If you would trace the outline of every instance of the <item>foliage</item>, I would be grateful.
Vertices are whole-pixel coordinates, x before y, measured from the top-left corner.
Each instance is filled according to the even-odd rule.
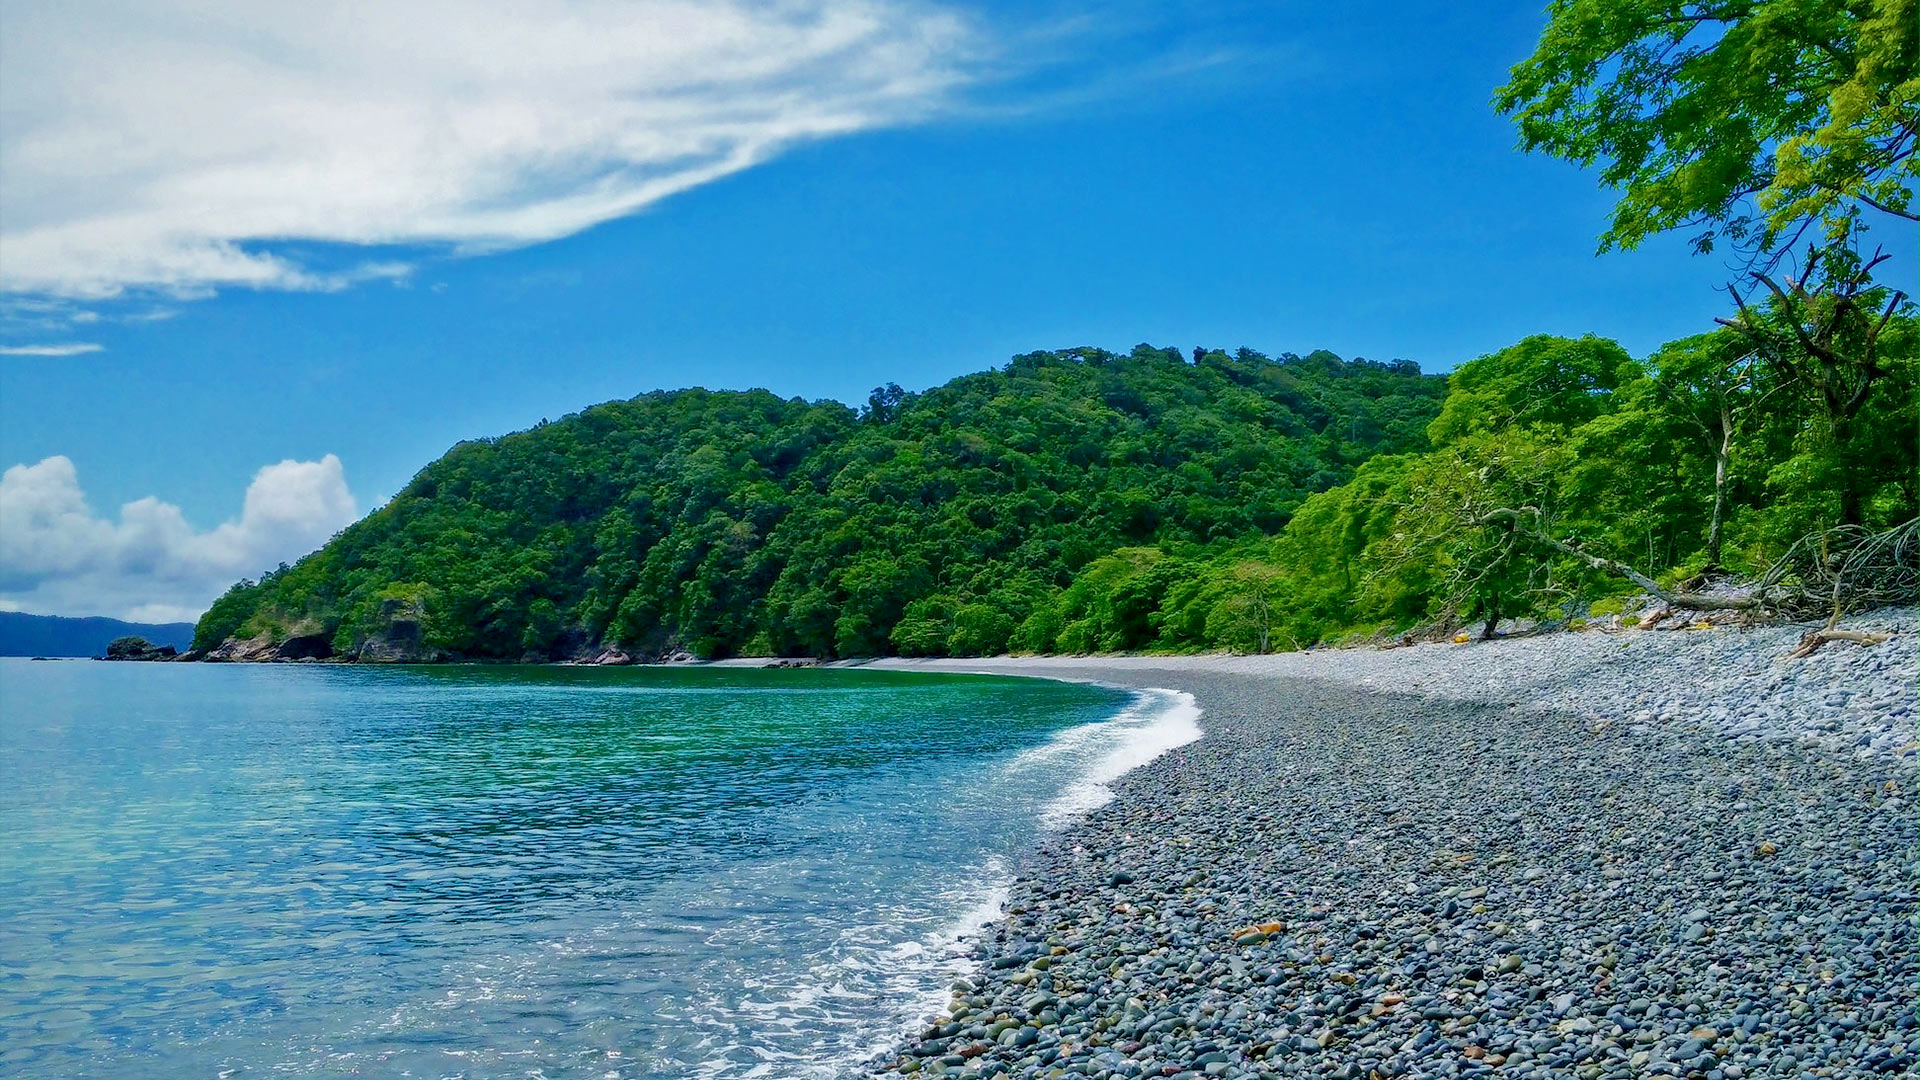
[[[1891,317],[1879,344],[1880,373],[1862,400],[1852,456],[1839,455],[1823,421],[1824,399],[1729,328],[1671,343],[1640,362],[1607,340],[1536,337],[1462,365],[1454,374],[1427,453],[1374,456],[1348,482],[1307,498],[1277,538],[1195,548],[1173,545],[1120,551],[1087,566],[1051,605],[1033,611],[1016,635],[1016,647],[1044,651],[1294,648],[1432,626],[1446,634],[1469,621],[1488,634],[1507,618],[1552,619],[1616,611],[1626,580],[1569,551],[1625,564],[1672,585],[1721,560],[1709,554],[1718,521],[1725,535],[1727,569],[1759,574],[1804,534],[1839,521],[1840,491],[1859,487],[1869,525],[1884,529],[1916,515],[1915,320],[1904,312]]]
[[[1575,340],[1536,334],[1509,348],[1462,364],[1449,379],[1449,390],[1441,412],[1427,430],[1434,444],[1440,446],[1475,435],[1515,428],[1548,429],[1564,433],[1589,421],[1604,411],[1623,371],[1632,367],[1632,359],[1616,342],[1591,335]]]
[[[1325,352],[1271,359],[1249,350],[1181,352],[1143,346],[1123,355],[1092,349],[1021,355],[1006,366],[917,394],[883,386],[860,413],[834,403],[689,389],[602,405],[522,433],[457,445],[392,500],[301,563],[237,585],[204,616],[195,640],[209,646],[231,636],[327,633],[343,653],[379,636],[400,616],[419,623],[427,647],[473,658],[558,658],[613,644],[644,654],[687,648],[699,655],[967,655],[1021,648],[1141,649],[1159,640],[1158,607],[1188,561],[1135,581],[1110,569],[1167,545],[1209,550],[1278,532],[1307,497],[1348,479],[1372,455],[1419,449],[1445,386],[1408,363],[1347,362]],[[1208,642],[1202,612],[1181,641]],[[1251,639],[1222,615],[1219,634]],[[1108,573],[1121,595],[1095,594]]]
[[[210,650],[229,638],[235,636],[261,602],[260,587],[250,580],[242,580],[231,587],[201,616],[195,628],[191,648],[197,651]]]
[[[1763,271],[1753,276],[1772,293],[1764,309],[1756,310],[1735,292],[1740,317],[1721,320],[1762,356],[1781,380],[1816,403],[1814,431],[1817,437],[1808,466],[1836,492],[1838,525],[1859,525],[1866,521],[1867,505],[1883,477],[1889,449],[1857,424],[1858,414],[1874,402],[1876,381],[1911,379],[1902,357],[1912,351],[1897,340],[1912,324],[1894,320],[1905,306],[1905,295],[1872,284],[1871,271],[1885,256],[1862,263],[1845,245],[1809,251],[1802,275],[1783,286]],[[1891,350],[1882,346],[1889,329],[1894,337]],[[1890,478],[1911,480],[1910,468]],[[1910,405],[1911,395],[1895,401]],[[1895,451],[1894,460],[1909,458]]]
[[[345,653],[405,622],[432,648],[474,658],[569,657],[612,645],[637,653],[965,656],[1012,652],[1269,651],[1416,628],[1576,615],[1626,587],[1586,553],[1673,584],[1713,564],[1757,572],[1810,530],[1843,524],[1843,493],[1854,491],[1862,526],[1886,529],[1917,513],[1916,325],[1902,308],[1877,332],[1874,372],[1837,443],[1819,388],[1734,327],[1679,340],[1639,362],[1607,339],[1535,337],[1461,365],[1445,385],[1404,365],[1204,352],[1192,364],[1173,351],[1035,353],[918,395],[882,388],[863,412],[756,392],[648,394],[501,439],[458,445],[391,502],[303,561],[233,587],[201,620],[196,646],[234,636],[329,633]],[[1798,340],[1779,326],[1776,352]]]
[[[1495,97],[1496,108],[1515,117],[1526,149],[1542,149],[1585,166],[1601,163],[1601,178],[1622,192],[1601,248],[1633,248],[1653,233],[1693,227],[1695,247],[1706,252],[1723,239],[1761,255],[1819,226],[1831,241],[1857,234],[1865,209],[1914,221],[1913,189],[1920,167],[1913,150],[1920,125],[1920,72],[1913,0],[1555,0],[1534,55],[1514,67]]]

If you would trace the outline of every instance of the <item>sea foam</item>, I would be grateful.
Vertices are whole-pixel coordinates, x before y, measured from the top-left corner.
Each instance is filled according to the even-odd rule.
[[[1019,772],[1071,762],[1078,773],[1065,788],[1040,809],[1040,823],[1043,829],[1056,830],[1110,801],[1114,794],[1110,786],[1117,778],[1171,750],[1199,739],[1202,733],[1199,723],[1201,710],[1191,693],[1163,688],[1139,690],[1130,705],[1109,720],[1080,726],[1059,733],[1047,742],[1020,754],[1007,767]]]

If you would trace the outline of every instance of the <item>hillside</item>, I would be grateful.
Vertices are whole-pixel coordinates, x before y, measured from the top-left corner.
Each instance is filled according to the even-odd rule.
[[[0,656],[94,657],[103,655],[109,642],[124,636],[140,636],[157,646],[169,645],[181,650],[188,649],[196,627],[187,623],[152,624],[136,623],[101,617],[64,617],[0,611]]]
[[[1344,482],[1370,457],[1423,449],[1446,383],[1408,363],[1348,362],[1325,352],[1272,359],[1251,351],[1182,353],[1143,346],[1124,356],[1093,349],[1036,353],[918,394],[883,387],[863,410],[754,392],[671,391],[601,405],[521,433],[456,445],[388,503],[294,566],[236,586],[201,619],[193,644],[205,650],[233,637],[285,644],[298,655],[351,654],[368,658],[564,658],[612,647],[637,655],[853,655],[999,652],[1090,563],[1126,548],[1225,547],[1277,534],[1306,497]]]

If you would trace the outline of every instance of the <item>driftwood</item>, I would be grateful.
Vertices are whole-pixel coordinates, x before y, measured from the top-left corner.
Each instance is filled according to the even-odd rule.
[[[1804,659],[1829,641],[1849,641],[1865,646],[1875,645],[1890,640],[1890,635],[1841,629],[1829,625],[1804,636],[1798,648],[1785,659]]]
[[[1889,635],[1839,629],[1837,623],[1850,607],[1910,599],[1920,587],[1920,559],[1916,559],[1916,521],[1903,526],[1877,534],[1857,530],[1855,534],[1841,533],[1857,541],[1836,553],[1830,537],[1822,536],[1818,556],[1810,562],[1805,577],[1817,580],[1825,573],[1831,580],[1829,616],[1824,626],[1804,636],[1799,646],[1787,659],[1805,658],[1830,641],[1850,641],[1867,647],[1889,640]],[[1787,559],[1807,543],[1804,539],[1788,552]]]

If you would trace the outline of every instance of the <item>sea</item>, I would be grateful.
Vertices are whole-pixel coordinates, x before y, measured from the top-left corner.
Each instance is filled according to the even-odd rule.
[[[1120,773],[1198,735],[1198,710],[1185,694],[1033,679],[854,669],[233,665],[0,660],[0,1076],[61,1078],[432,1077],[628,1078],[851,1077],[933,1014],[969,964],[967,939],[998,912],[1023,851],[1105,799]]]

